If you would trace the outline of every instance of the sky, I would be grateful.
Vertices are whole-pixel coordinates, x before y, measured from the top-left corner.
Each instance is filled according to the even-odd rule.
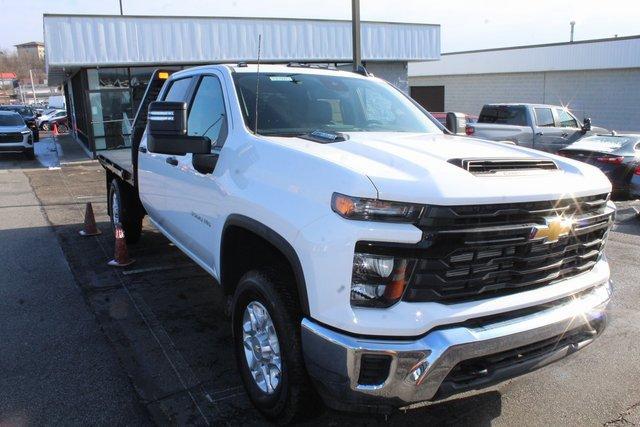
[[[571,21],[575,21],[575,40],[580,40],[640,34],[640,0],[519,0],[514,1],[496,0],[361,0],[361,20],[426,23],[441,24],[441,51],[446,52],[568,41]],[[122,0],[124,14],[137,15],[209,16],[272,17],[351,19],[351,0]],[[0,0],[0,9],[4,15],[0,29],[0,49],[13,49],[13,45],[29,41],[43,41],[42,13],[73,14],[119,14],[119,0]]]

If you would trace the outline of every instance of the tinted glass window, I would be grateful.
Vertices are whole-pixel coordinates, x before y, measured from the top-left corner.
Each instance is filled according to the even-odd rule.
[[[525,107],[517,106],[489,106],[483,108],[478,120],[479,123],[490,123],[511,125],[520,126],[527,126],[526,112]]]
[[[330,75],[295,73],[261,73],[259,77],[258,115],[258,134],[293,136],[308,133],[318,130],[329,132],[414,132],[442,133],[440,129],[419,109],[407,98],[391,86],[374,80],[351,77],[340,74]],[[247,126],[253,130],[255,124],[255,109],[256,73],[235,73],[234,78]]]
[[[164,98],[165,101],[171,101],[175,102],[186,101],[187,92],[189,88],[192,78],[184,78],[172,82],[170,87]]]
[[[550,108],[535,108],[536,122],[539,127],[554,127],[554,121],[552,111]]]
[[[213,145],[220,146],[223,142],[220,136],[224,137],[224,131],[226,123],[225,118],[225,112],[222,88],[218,79],[213,76],[204,76],[199,85],[192,103],[188,119],[188,134],[194,136],[206,136],[210,138]]]
[[[0,126],[18,126],[25,125],[25,123],[21,116],[17,114],[1,114],[0,117]]]
[[[561,127],[565,127],[578,128],[578,124],[576,119],[569,113],[565,110],[561,109],[556,109],[557,115],[558,113],[559,125]]]

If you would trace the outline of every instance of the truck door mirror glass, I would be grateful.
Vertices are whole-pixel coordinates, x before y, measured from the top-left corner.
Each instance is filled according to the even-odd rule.
[[[588,132],[592,130],[591,118],[585,118],[583,123],[582,130],[584,132]]]

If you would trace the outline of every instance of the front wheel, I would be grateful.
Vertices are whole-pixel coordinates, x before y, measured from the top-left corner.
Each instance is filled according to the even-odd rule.
[[[40,127],[43,131],[49,131],[50,127],[49,123],[47,122],[45,122],[41,124]]]
[[[243,382],[251,401],[264,416],[280,423],[287,423],[309,417],[315,411],[309,411],[317,401],[304,366],[300,334],[300,309],[290,281],[277,279],[278,274],[265,271],[251,271],[241,278],[235,293],[232,306],[232,324],[236,357]]]
[[[121,224],[128,244],[133,244],[137,243],[141,236],[143,215],[140,209],[136,203],[129,189],[122,183],[116,179],[112,179],[109,188],[109,210],[112,228],[115,231],[116,224]]]

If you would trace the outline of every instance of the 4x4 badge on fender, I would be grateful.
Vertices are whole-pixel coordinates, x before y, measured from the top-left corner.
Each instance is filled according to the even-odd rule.
[[[572,231],[574,222],[574,220],[560,217],[556,217],[552,218],[546,218],[546,225],[537,225],[531,228],[530,240],[547,238],[545,240],[549,243],[557,242],[559,238],[568,235]]]

